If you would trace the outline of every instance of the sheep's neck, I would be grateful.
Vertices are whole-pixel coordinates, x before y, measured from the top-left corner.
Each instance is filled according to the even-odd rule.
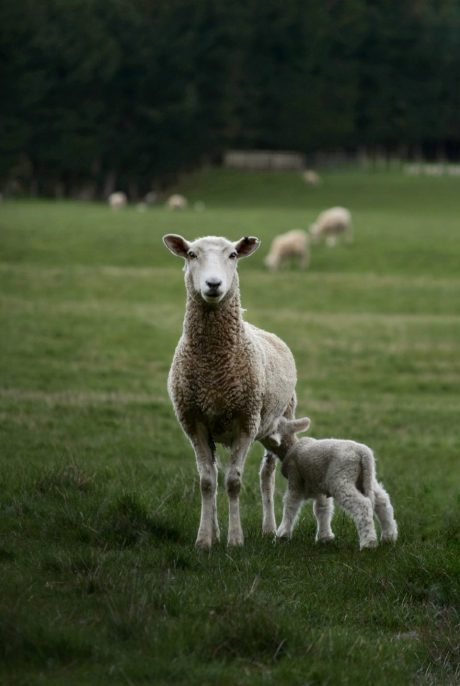
[[[243,321],[241,311],[239,292],[238,288],[234,288],[224,301],[215,306],[211,306],[203,301],[199,295],[187,293],[186,313],[184,324],[184,334],[191,346],[200,354],[223,349],[228,352],[231,348],[240,345],[244,330]]]

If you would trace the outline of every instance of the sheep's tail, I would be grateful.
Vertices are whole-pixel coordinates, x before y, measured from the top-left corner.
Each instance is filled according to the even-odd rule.
[[[373,486],[375,482],[375,460],[372,452],[368,447],[361,449],[361,459],[362,475],[363,491],[365,496],[369,498],[374,506],[374,491]]]

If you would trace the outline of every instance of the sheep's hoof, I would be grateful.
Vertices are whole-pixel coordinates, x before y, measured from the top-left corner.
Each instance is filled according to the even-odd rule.
[[[243,546],[244,542],[244,538],[241,536],[230,536],[228,537],[227,546],[230,547],[239,547]]]
[[[397,539],[398,535],[397,532],[389,532],[381,535],[381,542],[384,543],[395,543]]]
[[[316,539],[316,542],[321,544],[322,543],[327,543],[335,540],[335,535],[333,534],[329,535],[327,535],[320,537]]]
[[[262,528],[262,532],[263,536],[269,536],[271,537],[276,535],[276,526],[265,526]]]
[[[199,536],[196,541],[195,546],[198,550],[207,551],[211,550],[212,544],[212,539],[209,537]]]
[[[369,539],[364,541],[360,543],[360,550],[373,549],[377,547],[378,546],[378,542],[376,538],[374,539]]]
[[[278,529],[278,530],[276,533],[276,538],[280,540],[286,541],[290,539],[291,537],[290,533],[285,530],[282,530]]]

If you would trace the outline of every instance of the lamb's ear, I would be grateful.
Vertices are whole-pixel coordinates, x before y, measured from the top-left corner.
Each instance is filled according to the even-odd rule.
[[[311,422],[310,418],[306,417],[297,419],[288,420],[286,424],[287,428],[290,433],[302,433],[307,431],[310,426]]]
[[[175,255],[185,258],[189,250],[189,244],[182,236],[174,234],[168,234],[163,237],[163,241],[166,247]]]
[[[258,248],[260,244],[260,240],[256,237],[249,236],[251,237],[243,237],[238,241],[234,243],[234,246],[239,258],[248,256],[252,254]]]

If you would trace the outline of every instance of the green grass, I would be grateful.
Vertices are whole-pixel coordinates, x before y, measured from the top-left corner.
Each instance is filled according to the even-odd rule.
[[[103,205],[10,200],[0,205],[1,353],[0,424],[2,488],[0,494],[0,682],[25,685],[140,684],[331,684],[457,684],[460,678],[459,617],[460,539],[459,399],[460,363],[460,182],[452,178],[412,178],[394,173],[347,173],[326,175],[322,187],[309,190],[295,174],[205,172],[185,180],[178,190],[207,204],[204,212],[169,213],[160,206],[139,214],[133,207],[114,215]],[[335,544],[315,547],[311,507],[306,507],[290,544],[276,544],[260,536],[261,512],[257,473],[262,450],[256,445],[247,460],[241,511],[247,542],[242,550],[227,550],[223,542],[208,555],[194,551],[200,499],[192,450],[177,424],[166,393],[166,376],[183,319],[184,293],[181,263],[163,248],[160,236],[169,231],[192,237],[214,233],[236,238],[249,233],[262,237],[262,249],[241,265],[242,300],[249,321],[280,334],[291,346],[299,366],[299,413],[313,417],[313,435],[351,437],[369,443],[378,454],[380,475],[392,497],[401,532],[397,545],[359,554],[354,526],[338,511],[334,519]],[[280,231],[308,225],[322,208],[336,204],[350,206],[355,222],[356,242],[335,248],[315,247],[309,272],[300,274],[295,265],[273,275],[262,269],[270,238]],[[220,480],[219,510],[225,540],[226,500]],[[277,518],[285,484],[277,475]]]

